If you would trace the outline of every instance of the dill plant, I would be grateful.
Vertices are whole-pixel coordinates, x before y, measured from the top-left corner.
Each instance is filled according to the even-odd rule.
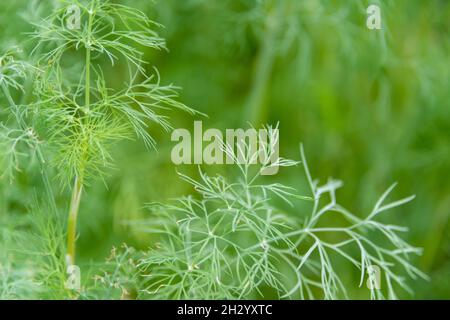
[[[327,299],[348,298],[344,276],[335,266],[341,258],[360,271],[359,287],[364,284],[371,266],[375,265],[380,267],[384,290],[377,290],[370,286],[370,298],[375,299],[396,299],[398,287],[409,291],[404,274],[414,279],[428,277],[410,263],[410,255],[421,253],[421,249],[411,246],[402,239],[399,234],[406,231],[405,227],[381,223],[377,218],[384,212],[409,202],[413,196],[391,202],[385,201],[395,185],[391,186],[379,199],[371,212],[363,217],[351,213],[336,201],[336,190],[343,185],[340,181],[330,179],[323,185],[312,179],[302,148],[301,160],[310,189],[311,195],[302,197],[295,189],[279,183],[267,183],[260,173],[272,164],[263,163],[258,167],[248,164],[258,153],[249,153],[249,145],[237,151],[246,159],[245,164],[237,164],[238,179],[228,179],[221,175],[211,176],[199,169],[199,180],[180,173],[182,179],[192,185],[197,194],[180,198],[168,204],[154,203],[147,205],[151,213],[149,219],[139,223],[141,229],[158,237],[151,251],[135,255],[131,261],[140,277],[133,277],[139,298],[168,299],[232,299],[263,298],[274,291],[277,298],[302,299],[322,298]],[[312,206],[311,213],[291,215],[285,205],[297,212],[298,201],[308,201]],[[107,273],[100,279],[119,289],[124,275],[114,277],[113,273]],[[271,165],[293,167],[297,162],[280,158]],[[270,155],[275,137],[273,129],[269,128],[271,141],[263,151]],[[341,217],[348,222],[343,226],[327,220],[327,216]],[[229,157],[236,157],[228,146],[223,146]],[[126,249],[124,255],[130,257],[130,252]],[[125,259],[120,254],[116,259]]]
[[[0,174],[0,178],[7,179],[11,183],[14,179],[15,172],[20,171],[20,164],[22,158],[30,155],[34,156],[39,153],[39,141],[33,129],[27,126],[22,113],[13,98],[12,90],[23,91],[23,87],[22,82],[30,68],[29,64],[21,60],[19,56],[20,52],[20,48],[16,47],[6,51],[0,58],[0,84],[2,92],[9,105],[7,111],[10,121],[0,123],[0,163],[2,170]]]
[[[397,287],[409,290],[405,276],[427,277],[410,263],[410,256],[422,252],[404,241],[400,236],[407,228],[379,222],[380,214],[410,201],[413,197],[385,203],[394,186],[388,189],[366,216],[355,215],[338,204],[335,193],[342,185],[341,181],[330,180],[322,186],[312,179],[302,150],[302,162],[311,192],[311,196],[299,196],[295,190],[282,184],[267,183],[259,175],[259,169],[244,165],[237,168],[239,175],[237,179],[208,175],[201,170],[199,181],[181,173],[181,178],[192,185],[197,192],[195,196],[181,198],[173,203],[147,205],[152,212],[145,229],[160,240],[149,252],[139,252],[125,246],[119,254],[114,249],[107,265],[111,271],[96,279],[110,288],[94,297],[114,297],[111,288],[121,288],[121,297],[156,298],[236,298],[265,297],[268,287],[275,290],[278,298],[346,298],[346,276],[339,270],[337,260],[345,260],[360,271],[359,285],[363,286],[369,265],[378,265],[381,269],[384,290],[370,290],[370,298],[396,298]],[[111,145],[136,133],[150,148],[155,142],[147,132],[149,122],[159,123],[166,129],[171,128],[166,119],[153,111],[157,108],[175,107],[194,112],[175,101],[175,87],[160,85],[158,73],[147,77],[139,47],[143,44],[158,49],[165,49],[164,41],[152,32],[153,45],[141,41],[141,33],[131,32],[137,24],[144,29],[158,26],[147,20],[136,10],[103,2],[64,1],[65,6],[36,25],[37,31],[32,35],[40,42],[33,54],[40,56],[40,64],[33,68],[21,59],[18,51],[10,50],[0,58],[2,90],[9,106],[8,121],[1,125],[0,153],[3,178],[13,182],[14,172],[21,171],[24,158],[37,158],[43,167],[48,164],[42,155],[42,146],[60,173],[61,180],[66,184],[73,184],[70,231],[68,243],[70,262],[74,262],[76,217],[82,191],[92,179],[103,174],[112,164]],[[37,277],[48,289],[60,293],[65,279],[65,271],[60,256],[62,235],[44,222],[41,237],[32,239],[44,247],[36,249],[37,256],[46,260]],[[0,252],[0,297],[25,297],[34,284],[26,268],[17,265],[5,251]],[[101,55],[114,64],[122,61],[130,73],[130,82],[117,92],[107,87],[107,67],[101,63]],[[15,102],[13,91],[26,92],[23,81],[31,71],[35,73],[36,102],[29,106]],[[81,8],[83,24],[80,30],[68,30],[65,25],[66,6],[76,4]],[[305,200],[313,206],[311,212],[304,214],[303,209],[293,216],[287,211],[297,211],[297,200]],[[326,219],[339,216],[347,220],[346,226],[335,225]],[[279,165],[292,166],[295,162],[280,159]],[[40,125],[37,131],[28,122],[29,118]],[[129,14],[124,22],[117,11]],[[66,65],[74,63],[75,69],[69,69]],[[82,60],[76,52],[85,54]],[[296,21],[294,14],[288,21]],[[91,15],[93,28],[89,30]]]
[[[0,299],[34,299],[44,292],[51,292],[56,288],[48,285],[43,276],[50,278],[58,272],[54,265],[47,264],[47,258],[52,257],[56,259],[55,252],[48,250],[51,246],[45,248],[39,246],[45,242],[60,246],[52,235],[39,228],[39,224],[52,224],[53,220],[48,214],[56,212],[56,205],[47,170],[46,156],[42,140],[35,128],[35,123],[28,113],[29,108],[27,104],[32,96],[34,76],[41,71],[33,65],[32,58],[26,55],[27,45],[10,45],[16,41],[10,41],[2,47],[8,47],[0,57],[0,84],[2,95],[2,108],[0,112],[0,180],[7,183],[0,187],[1,192],[0,199],[0,243]],[[19,11],[29,21],[34,21],[42,8],[36,1],[31,1],[29,10]],[[42,186],[46,195],[40,194],[50,206],[45,210],[40,211],[36,201],[30,199],[36,195],[36,190]],[[23,177],[25,172],[34,183],[33,189],[15,184],[18,173]],[[65,272],[61,272],[60,288],[64,287]],[[24,210],[34,213],[29,215],[20,214]],[[36,172],[40,180],[33,180]],[[34,260],[29,260],[25,256],[33,256]],[[41,270],[46,266],[50,267],[46,271]],[[59,269],[64,271],[64,263]],[[52,295],[56,298],[61,296]]]
[[[170,128],[168,118],[160,113],[161,109],[180,109],[193,114],[194,110],[177,101],[177,88],[171,85],[162,85],[156,68],[149,76],[144,65],[141,48],[146,47],[162,50],[166,49],[165,42],[155,31],[160,25],[146,17],[144,13],[136,9],[107,1],[62,1],[62,5],[47,17],[34,24],[36,30],[30,34],[32,39],[37,42],[34,53],[40,52],[37,77],[34,88],[36,100],[27,111],[40,123],[47,144],[53,153],[52,160],[64,185],[72,185],[72,193],[68,217],[67,236],[67,259],[69,264],[75,264],[76,225],[83,190],[92,178],[101,177],[112,164],[111,146],[119,141],[130,138],[134,135],[143,140],[148,148],[154,147],[155,142],[147,129],[152,122],[166,130]],[[101,58],[106,58],[113,65],[123,65],[129,74],[129,81],[123,84],[122,88],[115,90],[108,85],[110,78],[103,73],[107,68],[102,62]],[[66,23],[68,18],[68,10],[73,5],[80,10],[80,28],[68,28]]]

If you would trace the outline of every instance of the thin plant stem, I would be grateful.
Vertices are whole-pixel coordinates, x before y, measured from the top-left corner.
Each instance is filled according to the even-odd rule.
[[[75,178],[69,211],[67,231],[67,263],[71,265],[75,264],[76,245],[76,241],[77,219],[81,200],[83,185],[83,183],[82,172],[81,175],[77,175]],[[85,64],[86,71],[85,72],[85,107],[88,112],[90,105],[90,76],[91,54],[91,49],[88,41],[88,45],[86,49]],[[88,32],[88,37],[90,37],[92,27],[93,19],[93,13],[89,11]]]
[[[77,219],[80,203],[82,193],[83,183],[83,178],[76,176],[75,180],[71,200],[69,212],[67,232],[67,261],[69,265],[75,264],[75,258],[76,248],[75,244],[76,240],[76,229]]]

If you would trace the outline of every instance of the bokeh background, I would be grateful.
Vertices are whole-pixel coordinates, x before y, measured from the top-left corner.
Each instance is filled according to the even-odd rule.
[[[408,226],[410,230],[404,237],[414,245],[424,248],[424,253],[414,262],[430,276],[430,281],[413,281],[409,282],[414,294],[404,293],[400,297],[407,299],[450,298],[450,19],[450,2],[445,0],[395,0],[390,1],[342,0],[162,0],[154,1],[129,0],[120,2],[140,9],[164,26],[159,33],[167,40],[168,52],[145,51],[148,68],[157,67],[164,83],[172,83],[182,88],[180,101],[208,115],[203,121],[204,127],[225,129],[279,123],[281,140],[280,152],[283,157],[299,159],[299,144],[303,142],[312,174],[323,181],[330,176],[343,180],[345,184],[338,194],[341,203],[360,216],[367,214],[378,198],[392,182],[399,182],[394,194],[398,198],[416,193],[414,201],[383,217],[384,221]],[[138,248],[147,248],[152,241],[151,235],[143,234],[124,222],[145,217],[144,203],[160,201],[192,192],[189,186],[178,179],[176,170],[195,174],[195,168],[174,166],[170,161],[170,134],[151,127],[158,144],[158,152],[148,151],[140,142],[125,142],[115,149],[116,167],[106,178],[106,185],[101,181],[94,182],[86,191],[80,212],[78,249],[80,265],[103,262],[112,246],[125,242]],[[39,179],[24,169],[13,184],[1,180],[0,217],[0,258],[3,268],[19,274],[24,270],[15,268],[33,258],[33,249],[17,255],[11,243],[15,232],[27,233],[34,228],[30,210],[39,194]],[[51,1],[3,0],[0,4],[0,43],[2,51],[15,44],[22,46],[26,53],[32,46],[24,33],[33,29],[29,23],[46,14]],[[301,168],[280,171],[276,179],[307,194],[306,180]],[[366,9],[372,3],[381,7],[382,30],[368,30]],[[193,118],[184,114],[172,114],[174,127],[192,128]],[[54,183],[58,203],[63,209],[71,193]],[[127,74],[116,70],[109,77],[111,86],[120,86]],[[348,287],[351,296],[358,296],[358,272],[345,269],[354,279],[354,292]]]

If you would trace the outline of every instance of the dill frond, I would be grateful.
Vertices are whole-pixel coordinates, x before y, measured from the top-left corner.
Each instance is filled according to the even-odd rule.
[[[108,1],[84,1],[72,0],[62,2],[58,9],[38,23],[33,23],[36,30],[30,34],[32,39],[37,42],[33,53],[43,52],[38,59],[41,72],[37,76],[34,87],[36,99],[29,112],[34,114],[34,118],[40,123],[48,147],[54,154],[50,162],[57,168],[60,181],[66,186],[73,183],[68,226],[68,259],[73,263],[75,255],[76,222],[83,189],[91,179],[101,178],[113,165],[112,149],[114,145],[135,135],[149,148],[155,147],[155,141],[148,131],[150,124],[156,124],[167,130],[171,127],[167,115],[161,114],[161,110],[179,109],[194,115],[194,110],[177,101],[177,88],[171,85],[161,85],[159,73],[155,70],[151,76],[147,74],[141,48],[145,47],[160,50],[165,49],[165,41],[155,32],[160,25],[146,17],[141,11]],[[105,67],[100,63],[101,58],[108,60],[113,66],[119,62],[125,65],[129,74],[129,81],[118,90],[111,89],[104,74]],[[68,9],[75,5],[80,11],[80,28],[68,28],[66,24]],[[67,77],[67,61],[73,61],[76,66],[84,65],[80,78]],[[78,60],[77,52],[84,54],[84,59]]]
[[[338,204],[335,191],[342,186],[342,182],[330,179],[324,186],[311,178],[302,147],[301,158],[312,196],[300,196],[294,188],[278,183],[265,183],[260,176],[261,171],[244,165],[239,165],[239,178],[230,180],[221,175],[210,176],[199,169],[199,180],[180,173],[181,178],[192,185],[198,195],[180,198],[169,204],[156,203],[148,205],[152,215],[141,226],[145,231],[158,236],[158,245],[143,255],[136,267],[144,278],[141,293],[142,297],[157,299],[244,299],[265,296],[263,287],[269,287],[277,293],[278,298],[322,299],[335,299],[348,298],[344,277],[335,267],[341,258],[360,271],[359,287],[363,285],[369,269],[375,265],[380,267],[384,290],[369,289],[370,297],[374,299],[388,298],[395,299],[398,288],[409,290],[403,273],[414,279],[428,277],[411,263],[410,256],[421,253],[421,249],[412,247],[399,236],[408,229],[400,226],[385,224],[376,220],[380,214],[411,201],[413,196],[385,204],[393,186],[382,195],[371,212],[363,219]],[[277,198],[291,206],[298,199],[312,202],[312,212],[293,217],[277,204]],[[333,215],[342,217],[349,223],[345,226],[334,225],[324,219]],[[279,160],[288,167],[295,165],[295,161]]]

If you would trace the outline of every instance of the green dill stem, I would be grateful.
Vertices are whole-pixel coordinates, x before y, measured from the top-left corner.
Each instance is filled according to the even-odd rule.
[[[76,230],[77,219],[82,192],[83,185],[82,178],[76,177],[75,180],[72,195],[70,206],[68,221],[67,244],[67,255],[68,263],[72,265],[75,264],[75,252]]]
[[[78,175],[75,178],[70,205],[67,230],[67,264],[75,264],[76,243],[76,238],[77,220],[80,203],[82,194],[83,182],[82,172]],[[86,68],[85,75],[85,108],[87,113],[90,108],[90,71],[91,59],[90,36],[92,28],[93,18],[93,12],[89,10],[88,31],[88,36],[86,48],[85,67]]]
[[[86,54],[86,74],[85,85],[86,83],[85,92],[85,106],[87,109],[88,110],[90,106],[90,50],[88,47]]]

